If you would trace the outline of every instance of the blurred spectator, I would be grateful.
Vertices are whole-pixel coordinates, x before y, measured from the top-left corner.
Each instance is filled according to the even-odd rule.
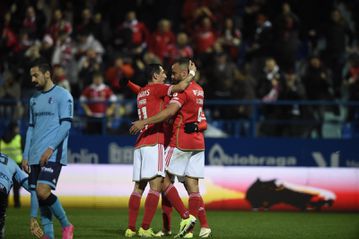
[[[21,88],[19,82],[16,81],[13,75],[9,72],[5,72],[4,75],[4,81],[0,86],[0,100],[4,100],[1,102],[0,109],[0,115],[2,119],[13,120],[17,120],[18,118],[19,120],[22,115],[22,109],[20,100],[21,92]]]
[[[280,71],[280,69],[276,62],[274,58],[267,58],[265,62],[264,68],[262,72],[261,76],[258,80],[257,85],[257,96],[264,101],[276,101],[278,97],[280,88],[280,84],[283,80],[282,75]]]
[[[64,32],[60,32],[56,41],[52,58],[52,65],[61,65],[65,71],[66,77],[69,80],[74,98],[78,98],[80,93],[80,88],[78,80],[78,73],[77,64],[75,58],[75,52],[74,45],[71,38],[68,33]]]
[[[7,12],[3,17],[0,27],[1,31],[0,46],[0,57],[3,61],[7,60],[8,56],[10,56],[17,52],[19,47],[19,41],[11,23],[12,17],[11,13]],[[4,62],[0,63],[4,65]]]
[[[299,22],[298,18],[295,14],[291,12],[290,6],[287,2],[282,5],[282,13],[277,19],[275,23],[275,32],[274,41],[275,53],[278,64],[283,71],[292,71],[295,67],[300,45],[299,32]]]
[[[274,59],[275,58],[267,58],[261,75],[257,83],[257,96],[264,102],[268,102],[268,103],[277,101],[278,99],[281,88],[281,84],[283,83],[283,76],[281,72],[279,67]],[[261,109],[263,118],[263,121],[259,129],[259,134],[265,136],[275,136],[277,133],[278,122],[272,122],[278,120],[278,110],[279,106],[268,104],[270,105],[263,105]]]
[[[106,21],[103,20],[103,18],[102,14],[98,12],[98,13],[95,14],[93,18],[93,29],[92,31],[95,38],[97,39],[105,46],[109,44],[109,42],[111,35],[109,27]]]
[[[42,40],[40,48],[40,54],[47,62],[51,62],[53,53],[54,51],[54,42],[52,38],[49,34],[45,34]]]
[[[158,23],[156,31],[151,35],[150,41],[149,50],[153,53],[163,61],[164,59],[168,60],[170,47],[171,45],[175,44],[176,40],[175,36],[171,30],[171,23],[169,20],[165,19],[161,19]]]
[[[348,100],[353,101],[359,101],[359,53],[353,53],[349,58],[349,68],[345,78],[347,86],[348,86]],[[347,121],[349,122],[358,121],[359,119],[359,107],[357,106],[350,106],[348,109]]]
[[[81,58],[79,59],[78,63],[79,79],[78,83],[81,90],[85,88],[87,86],[91,84],[93,78],[93,74],[101,70],[101,66],[102,60],[98,55],[94,49],[90,48],[89,48]]]
[[[309,118],[307,107],[302,105],[296,104],[289,105],[285,104],[278,107],[278,120],[284,121],[277,128],[277,136],[286,137],[308,137],[308,129],[311,127],[306,124],[303,124],[302,120],[308,120]],[[284,74],[284,81],[278,99],[280,100],[299,101],[305,99],[305,89],[298,76],[294,72],[290,71]]]
[[[6,128],[4,133],[1,138],[0,143],[0,152],[1,152],[7,155],[13,159],[20,166],[21,166],[22,158],[22,150],[23,142],[22,138],[20,134],[20,128],[17,122],[15,121],[11,121]],[[18,208],[21,206],[20,197],[20,189],[21,185],[16,181],[18,180],[14,180],[13,189],[14,208]]]
[[[76,29],[76,34],[80,32],[87,31],[91,33],[91,34],[94,32],[92,14],[90,9],[86,8],[82,10],[81,17],[81,22],[75,27]]]
[[[318,56],[314,55],[315,56],[311,56],[307,64],[307,67],[303,77],[303,82],[305,87],[308,100],[333,100],[333,96],[331,86],[331,75],[329,70],[323,64],[321,60]],[[324,119],[324,115],[326,107],[321,105],[321,106],[312,106],[312,112],[316,120],[316,132],[319,137],[322,137],[322,126]]]
[[[40,10],[35,11],[35,9],[33,6],[29,6],[26,10],[26,14],[22,24],[22,28],[26,30],[29,34],[29,37],[33,40],[38,39],[42,37],[45,31],[46,17],[44,13]]]
[[[171,64],[176,60],[182,58],[187,58],[189,59],[193,57],[193,50],[189,42],[187,34],[183,32],[179,32],[177,35],[177,37],[176,44],[173,44],[169,46],[169,64]]]
[[[114,92],[116,94],[120,93],[121,88],[123,87],[120,82],[124,80],[124,79],[129,80],[132,78],[135,72],[131,64],[124,62],[124,61],[123,57],[119,56],[117,56],[114,61],[113,65],[106,69],[106,80],[109,84],[111,88]]]
[[[249,73],[249,68],[248,64],[246,64],[243,70],[237,72],[234,83],[232,86],[232,95],[234,99],[243,100],[255,100],[256,98],[255,87],[255,80],[251,76]],[[234,109],[233,114],[237,116],[235,117],[241,118],[245,118],[249,119],[251,116],[253,108],[251,105],[245,104],[244,105],[240,105]]]
[[[219,40],[223,47],[225,51],[230,57],[232,61],[236,62],[238,58],[239,50],[239,46],[241,42],[241,33],[239,29],[235,26],[233,20],[230,18],[226,18],[224,24],[223,28],[220,33]]]
[[[185,0],[184,5],[183,3],[182,15],[185,22],[185,29],[187,33],[194,34],[196,31],[196,29],[192,29],[194,25],[199,25],[203,18],[208,18],[213,22],[217,20],[213,13],[210,9],[210,6],[214,5],[215,0],[207,0],[199,1]],[[214,7],[215,10],[219,10],[217,9]]]
[[[55,9],[54,11],[52,20],[48,28],[48,32],[54,40],[56,43],[60,34],[62,35],[65,34],[70,35],[72,32],[73,28],[71,23],[67,21],[63,18],[63,14],[61,10],[59,9]]]
[[[115,103],[117,99],[113,93],[110,87],[109,87],[103,83],[103,78],[101,73],[97,72],[93,74],[93,83],[89,86],[85,88],[81,95],[80,99],[81,105],[85,111],[86,119],[86,128],[85,132],[89,134],[99,134],[103,133],[106,128],[106,118],[113,115],[115,110]]]
[[[115,37],[114,41],[114,45],[118,48],[123,47],[131,53],[134,54],[141,54],[147,48],[149,39],[149,32],[145,24],[137,19],[136,13],[133,11],[129,11],[126,15],[126,20],[117,28]]]
[[[235,79],[237,78],[239,73],[237,68],[235,64],[228,60],[228,56],[224,53],[217,53],[214,57],[214,63],[209,72],[208,76],[208,84],[210,89],[209,93],[209,97],[216,99],[232,99],[233,97],[232,93],[233,87],[235,83]],[[217,107],[214,109],[213,116],[216,118],[230,118],[235,117],[230,107]]]
[[[96,53],[96,61],[98,62],[102,62],[102,56],[105,52],[105,50],[101,43],[92,35],[88,29],[84,29],[83,31],[79,32],[77,36],[76,55],[78,59],[85,55],[88,50],[91,49]]]
[[[195,50],[197,54],[210,53],[212,50],[215,43],[217,39],[217,36],[211,22],[210,18],[206,17],[204,18],[203,18],[195,32],[194,39]]]
[[[331,12],[331,20],[326,27],[325,32],[326,47],[325,54],[324,58],[327,66],[332,70],[333,78],[332,76],[334,93],[335,97],[339,98],[341,96],[342,76],[342,71],[345,63],[346,53],[347,48],[351,47],[353,40],[353,34],[350,29],[347,23],[342,16],[339,10],[336,9]]]
[[[255,78],[259,77],[261,73],[261,69],[265,61],[265,59],[273,55],[273,33],[272,24],[269,20],[265,14],[259,14],[256,19],[256,29],[253,37],[251,37],[247,51],[247,59],[251,62],[253,71],[252,73]]]
[[[64,68],[60,65],[56,65],[54,66],[53,67],[53,77],[54,83],[66,89],[71,92],[71,87],[69,82],[66,76]]]

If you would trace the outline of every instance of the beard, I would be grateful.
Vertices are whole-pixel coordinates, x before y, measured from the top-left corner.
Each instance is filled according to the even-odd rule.
[[[34,87],[39,91],[43,91],[44,87],[44,86],[37,83],[33,83]]]

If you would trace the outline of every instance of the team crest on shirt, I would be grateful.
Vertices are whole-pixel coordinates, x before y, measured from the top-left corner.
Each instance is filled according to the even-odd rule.
[[[48,99],[48,103],[51,104],[53,104],[55,101],[53,97],[49,97]]]

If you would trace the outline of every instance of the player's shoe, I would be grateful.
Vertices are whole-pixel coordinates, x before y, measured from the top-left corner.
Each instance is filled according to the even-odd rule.
[[[153,232],[152,228],[150,228],[146,230],[141,227],[140,228],[138,231],[138,235],[139,237],[143,237],[148,238],[155,237],[156,234]]]
[[[181,220],[179,233],[174,237],[176,238],[183,237],[186,233],[192,230],[196,222],[196,218],[192,215],[188,215],[190,216],[186,219],[183,219]]]
[[[199,235],[200,238],[206,238],[210,237],[211,233],[211,229],[210,228],[202,227],[201,227]]]
[[[36,218],[32,217],[30,219],[30,228],[31,234],[37,238],[42,239],[44,235],[44,233],[39,224]]]
[[[128,238],[136,236],[136,232],[131,230],[129,227],[125,232],[125,237],[129,237]]]
[[[155,237],[169,236],[173,234],[172,233],[171,231],[162,231],[162,230],[158,232],[155,234]]]
[[[74,227],[71,223],[70,225],[63,228],[62,231],[62,239],[73,239],[74,229]]]
[[[184,238],[193,238],[193,233],[191,232],[186,233],[183,237]]]

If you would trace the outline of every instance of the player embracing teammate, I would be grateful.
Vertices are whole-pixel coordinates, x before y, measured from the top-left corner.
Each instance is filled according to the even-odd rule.
[[[172,132],[170,136],[169,146],[166,150],[165,157],[167,173],[163,183],[164,196],[168,198],[167,190],[172,187],[171,179],[173,175],[184,178],[185,187],[189,195],[189,210],[190,214],[200,218],[201,226],[201,230],[199,236],[203,238],[210,236],[211,230],[208,225],[205,213],[204,204],[202,197],[199,191],[199,179],[204,177],[205,150],[204,135],[199,129],[200,123],[205,119],[203,111],[204,96],[204,92],[201,86],[192,80],[186,89],[182,92],[173,94],[166,108],[155,115],[146,118],[142,118],[138,121],[134,122],[130,130],[130,134],[136,134],[150,125],[157,124],[173,118]],[[189,68],[188,60],[179,60],[172,65],[172,80],[177,83],[186,80],[189,74],[193,74]],[[186,234],[180,235],[186,238],[193,238],[193,233],[189,230]]]

